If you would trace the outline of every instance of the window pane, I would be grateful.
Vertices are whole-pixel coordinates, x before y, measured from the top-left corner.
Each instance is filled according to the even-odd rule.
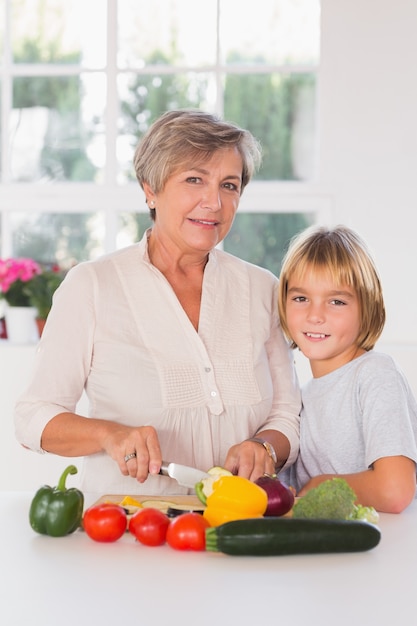
[[[319,29],[320,23],[319,0],[257,0],[254,10],[242,10],[241,0],[221,0],[220,7],[220,37],[223,62],[237,64],[242,63],[244,58],[249,59],[255,64],[295,64],[306,63],[316,65],[319,57]]]
[[[77,262],[96,258],[103,253],[104,227],[103,215],[92,213],[74,213],[66,214],[30,213],[12,212],[11,221],[13,248],[12,256],[30,257],[41,263],[58,263],[65,268],[69,268]]]
[[[182,65],[198,67],[207,64],[214,64],[216,60],[216,1],[210,0],[200,6],[195,0],[153,0],[146,2],[139,2],[135,0],[118,0],[119,42],[118,67],[123,68],[139,68],[156,62],[159,57],[174,66]]]
[[[77,64],[90,67],[104,67],[106,58],[106,3],[100,0],[15,0],[11,4],[11,32],[13,59],[15,63],[54,63]]]
[[[296,234],[314,222],[314,213],[253,214],[237,212],[232,228],[223,245],[224,250],[248,261],[266,268],[273,272],[277,276],[279,276],[282,260],[291,238]]]
[[[119,249],[137,242],[141,239],[145,231],[154,224],[153,223],[148,212],[144,213],[131,213],[123,212],[119,214],[117,242],[117,248]]]
[[[162,73],[149,75],[125,73],[119,77],[118,87],[121,100],[121,117],[119,123],[118,157],[123,179],[133,178],[132,162],[133,154],[139,138],[143,135],[154,120],[166,111],[178,108],[198,108],[214,112],[214,102],[210,101],[214,80],[214,74],[196,73],[166,74]]]
[[[104,131],[105,81],[105,74],[89,74],[78,76],[62,77],[54,76],[16,77],[13,82],[13,108],[10,119],[11,147],[10,163],[12,180],[21,182],[26,181],[52,180],[59,181],[98,181],[99,171],[104,165],[105,156],[103,135]]]
[[[250,130],[261,143],[263,151],[263,166],[256,178],[266,180],[303,180],[312,179],[314,175],[316,86],[315,76],[310,74],[238,74],[227,76],[225,81],[224,110],[225,118],[233,121]]]
[[[279,274],[282,260],[290,240],[294,235],[313,223],[315,219],[314,213],[284,213],[280,214],[264,213],[254,214],[237,212],[231,231],[223,243],[223,249],[232,254],[268,269],[277,275]],[[122,212],[119,216],[119,228],[117,240],[117,249],[140,241],[146,229],[152,226],[152,222],[148,213],[134,213]]]

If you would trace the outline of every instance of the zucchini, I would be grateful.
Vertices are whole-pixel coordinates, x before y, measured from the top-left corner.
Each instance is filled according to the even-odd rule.
[[[254,556],[271,556],[284,555],[352,552],[369,550],[378,545],[381,535],[379,528],[367,522],[356,521],[314,519],[299,519],[276,517],[245,519],[228,522],[217,527],[211,527],[206,530],[206,550],[211,551],[217,551],[231,555]]]

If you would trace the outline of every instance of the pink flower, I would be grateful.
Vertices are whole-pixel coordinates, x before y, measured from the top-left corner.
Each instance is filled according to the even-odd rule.
[[[41,273],[41,266],[34,260],[26,258],[19,258],[15,259],[5,259],[7,260],[0,259],[0,291],[4,293],[8,292],[12,284],[19,280],[22,282],[28,282],[36,275]]]

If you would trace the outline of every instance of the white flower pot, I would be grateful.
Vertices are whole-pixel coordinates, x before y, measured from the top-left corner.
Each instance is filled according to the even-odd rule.
[[[38,342],[39,336],[35,320],[37,312],[36,308],[32,307],[19,307],[7,306],[5,310],[5,314],[7,338],[11,343],[20,344],[28,344]]]

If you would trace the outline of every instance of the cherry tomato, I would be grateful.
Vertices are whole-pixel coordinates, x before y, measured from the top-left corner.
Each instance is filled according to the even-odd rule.
[[[150,507],[146,507],[135,512],[130,519],[129,524],[129,531],[135,538],[143,544],[149,546],[158,546],[165,543],[167,530],[170,523],[169,518],[161,511],[155,508]]]
[[[210,525],[204,517],[198,513],[190,512],[178,516],[171,521],[167,531],[166,542],[173,548],[179,550],[186,550],[201,551],[205,550],[206,540],[205,535],[205,531]]]
[[[127,518],[126,511],[120,506],[116,504],[107,503],[103,503],[90,507],[85,511],[83,519],[83,526],[85,531],[90,538],[99,542],[113,542],[119,539],[125,533],[127,526]]]

